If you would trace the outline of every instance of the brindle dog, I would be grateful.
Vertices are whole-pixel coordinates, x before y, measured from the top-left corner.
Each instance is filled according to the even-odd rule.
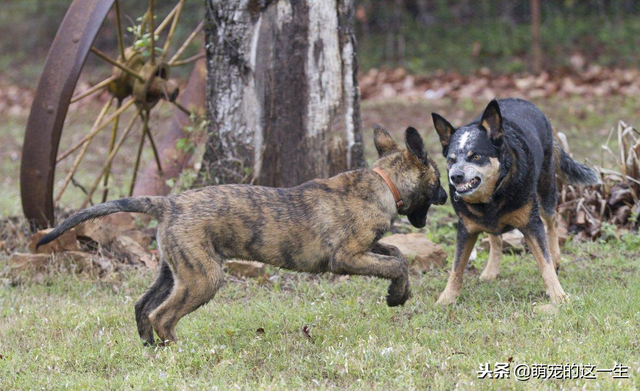
[[[439,297],[438,304],[452,304],[460,294],[464,270],[479,234],[484,231],[490,234],[490,250],[489,261],[480,278],[488,280],[497,278],[502,242],[499,235],[517,228],[524,234],[526,243],[536,259],[549,295],[553,304],[566,301],[566,295],[559,282],[556,271],[560,260],[560,251],[556,229],[556,207],[557,203],[556,172],[569,184],[592,184],[598,182],[594,170],[572,160],[554,139],[551,125],[547,117],[531,103],[520,99],[492,100],[482,114],[468,124],[456,129],[440,115],[433,114],[434,125],[439,135],[447,163],[452,201],[455,210],[460,219],[458,224],[457,245],[453,267],[445,290]],[[548,230],[546,235],[542,219],[547,223]]]
[[[139,335],[148,344],[155,343],[154,330],[163,342],[176,341],[175,326],[180,319],[212,299],[225,280],[222,265],[224,259],[235,258],[258,261],[291,270],[316,273],[331,272],[339,274],[369,275],[391,280],[386,299],[389,306],[402,305],[410,296],[407,262],[398,249],[378,242],[398,215],[406,215],[415,227],[424,227],[430,204],[445,204],[448,195],[440,185],[439,173],[435,162],[428,156],[421,137],[415,129],[409,128],[405,132],[406,150],[399,147],[385,130],[376,125],[373,138],[380,157],[373,166],[383,174],[367,168],[346,172],[328,179],[313,180],[296,187],[284,189],[244,185],[222,185],[203,188],[168,197],[137,197],[108,202],[80,211],[43,238],[38,245],[45,244],[82,222],[118,212],[147,213],[158,220],[157,238],[161,256],[159,273],[151,288],[136,302],[135,311]],[[397,203],[392,191],[396,187],[402,202]]]

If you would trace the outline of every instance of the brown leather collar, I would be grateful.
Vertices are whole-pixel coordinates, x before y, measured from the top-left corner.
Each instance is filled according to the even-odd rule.
[[[403,206],[403,201],[397,188],[395,185],[385,172],[379,167],[374,167],[373,171],[380,175],[387,185],[392,193],[395,202],[398,209]]]

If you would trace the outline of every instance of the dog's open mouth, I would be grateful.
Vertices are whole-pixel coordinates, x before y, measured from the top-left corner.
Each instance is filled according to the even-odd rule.
[[[480,185],[481,181],[479,177],[475,177],[470,181],[465,183],[459,184],[455,186],[456,190],[457,193],[461,195],[469,193],[476,189],[479,185]]]

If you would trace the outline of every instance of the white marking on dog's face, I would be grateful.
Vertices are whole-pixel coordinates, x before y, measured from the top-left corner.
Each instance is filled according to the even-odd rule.
[[[461,150],[463,149],[470,136],[470,132],[466,131],[468,132],[466,132],[462,134],[460,139],[458,148]]]

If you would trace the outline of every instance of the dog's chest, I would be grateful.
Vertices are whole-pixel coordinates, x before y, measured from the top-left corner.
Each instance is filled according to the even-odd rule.
[[[528,202],[520,206],[509,209],[500,208],[492,205],[484,206],[479,206],[471,204],[465,204],[455,209],[462,222],[469,233],[476,233],[485,232],[495,234],[501,234],[509,231],[515,228],[518,229],[525,227],[528,223],[530,219],[532,208],[532,203]]]

